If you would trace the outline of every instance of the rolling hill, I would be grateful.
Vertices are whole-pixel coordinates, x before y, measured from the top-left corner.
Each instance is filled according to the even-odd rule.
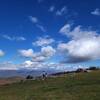
[[[66,74],[54,77],[49,77],[45,80],[39,79],[33,80],[29,80],[17,82],[12,84],[8,84],[6,85],[0,86],[0,100],[100,100],[100,71],[98,70],[99,71],[94,71],[87,73],[76,73]]]

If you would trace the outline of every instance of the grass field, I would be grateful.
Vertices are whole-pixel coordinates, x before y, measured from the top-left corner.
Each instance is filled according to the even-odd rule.
[[[49,78],[45,80],[37,79],[39,80],[29,80],[24,82],[20,82],[7,85],[1,86],[0,87],[0,100],[100,100],[100,71],[92,71],[94,72],[85,73],[81,73],[70,75],[63,75],[58,77],[50,78]]]

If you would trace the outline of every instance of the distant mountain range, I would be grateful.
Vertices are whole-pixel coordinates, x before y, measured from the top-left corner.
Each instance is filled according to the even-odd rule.
[[[14,77],[17,76],[26,77],[28,75],[32,75],[33,77],[40,76],[43,74],[43,70],[37,70],[39,71],[35,70],[0,70],[0,78]],[[50,70],[46,70],[46,73],[51,74],[56,72],[58,71]]]

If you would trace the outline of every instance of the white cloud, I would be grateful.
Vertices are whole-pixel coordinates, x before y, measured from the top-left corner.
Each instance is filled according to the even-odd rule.
[[[46,29],[44,28],[45,27],[39,24],[35,25],[37,26],[37,29],[38,27],[41,31],[46,32]]]
[[[54,55],[56,51],[53,47],[49,46],[45,47],[42,47],[41,51],[42,55],[44,55],[46,57],[50,57]]]
[[[24,50],[19,50],[20,55],[24,57],[28,57],[32,59],[33,62],[43,62],[47,60],[54,55],[56,51],[53,47],[49,46],[45,46],[47,47],[42,47],[40,52],[33,52],[33,50],[32,49]]]
[[[45,46],[47,47],[42,47],[40,52],[36,53],[34,53],[34,55],[32,59],[33,62],[44,62],[49,59],[54,55],[56,51],[53,47],[49,46]]]
[[[90,13],[94,15],[100,16],[100,9],[96,8],[95,10]]]
[[[25,41],[27,39],[24,37],[16,37],[16,39],[14,40],[21,41]]]
[[[34,62],[43,62],[47,60],[48,58],[43,55],[39,54],[38,54],[34,56],[32,60]]]
[[[76,27],[72,30],[72,28],[70,24],[68,24],[64,25],[60,30],[59,33],[61,33],[65,35],[74,39],[87,38],[91,38],[97,35],[96,31],[94,31],[87,29],[82,29],[82,27],[80,25]]]
[[[16,63],[16,65],[10,62],[2,62],[4,63],[0,63],[0,70],[17,70],[18,69],[18,65]]]
[[[79,65],[68,65],[60,63],[48,62],[50,63],[42,62],[34,62],[30,60],[27,60],[25,61],[20,64],[15,64],[11,62],[6,62],[0,63],[0,70],[19,70],[23,69],[34,70],[45,71],[43,70],[48,71],[53,71],[51,72],[56,71],[68,71],[72,70],[70,71],[75,70],[81,66]],[[82,65],[81,68],[83,67]]]
[[[30,21],[35,24],[35,26],[41,30],[42,32],[46,32],[46,30],[43,25],[40,24],[40,22],[37,17],[31,16],[29,16]]]
[[[53,12],[55,10],[55,6],[51,6],[49,9],[49,12]]]
[[[68,34],[69,33],[71,28],[70,24],[67,24],[65,25],[61,28],[59,32],[64,34]]]
[[[33,62],[29,60],[27,61],[25,61],[25,62],[21,64],[21,67],[29,69],[39,70],[39,69],[43,68],[42,63],[38,62]]]
[[[63,7],[59,10],[56,11],[56,14],[57,16],[61,16],[67,13],[67,7],[65,6]]]
[[[23,63],[25,66],[26,67],[31,67],[33,64],[33,62],[29,60],[28,60]]]
[[[33,57],[33,50],[31,49],[27,49],[29,50],[19,50],[20,55],[26,57]]]
[[[15,36],[3,35],[2,36],[2,37],[8,40],[13,41],[25,41],[26,39],[26,38],[22,36],[17,36],[19,37]]]
[[[34,62],[27,60],[29,61],[25,61],[22,65],[21,63],[21,68],[25,68],[23,69],[27,68],[25,69],[39,70],[44,70],[47,71],[45,70],[58,71],[70,71],[75,70],[81,66],[77,65],[68,65],[60,63],[48,62],[50,63],[42,62]],[[82,66],[81,67],[82,69]]]
[[[25,61],[20,64],[15,64],[10,61],[8,62],[4,62],[0,63],[0,70],[17,70],[26,69],[31,70],[35,70],[39,71],[37,70],[41,71],[39,70],[43,71],[45,70],[46,71],[50,71],[48,70],[53,71],[66,71],[75,70],[81,66],[77,65],[68,65],[60,63],[48,62],[50,63],[46,62],[34,62],[30,60],[27,60]],[[82,69],[82,66],[81,67]]]
[[[34,23],[38,23],[38,18],[33,16],[29,16],[30,20]]]
[[[29,60],[27,61],[25,61],[25,62],[21,64],[21,67],[28,69],[39,70],[41,70],[42,68],[42,70],[50,68],[49,66],[48,68],[48,64],[43,62],[33,62]]]
[[[71,26],[66,24],[63,28],[59,29],[61,30],[59,31],[72,39],[68,42],[66,43],[61,43],[58,45],[58,49],[62,52],[64,53],[65,57],[64,62],[79,62],[91,60],[100,59],[100,49],[99,51],[100,45],[99,46],[100,41],[100,35],[97,35],[99,34],[95,31],[89,30],[90,29],[85,30],[87,29],[82,29],[82,27],[80,26],[78,26],[73,29],[71,29]]]
[[[0,49],[0,56],[4,56],[5,55],[4,51]]]
[[[43,37],[40,37],[36,40],[38,41],[36,41],[31,44],[38,46],[45,46],[53,43],[55,40],[47,36]]]
[[[54,71],[55,70],[64,70],[63,67],[64,69],[64,65],[62,64],[56,63],[52,63],[38,62],[33,62],[29,60],[27,61],[25,61],[22,65],[24,68],[36,70],[50,70],[50,69]],[[61,68],[61,66],[62,66],[62,67]]]

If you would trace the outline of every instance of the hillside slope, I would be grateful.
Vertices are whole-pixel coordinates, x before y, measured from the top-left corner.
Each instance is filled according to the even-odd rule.
[[[84,73],[71,74],[65,75],[61,75],[63,76],[49,78],[45,80],[37,79],[39,80],[30,80],[23,82],[15,83],[8,85],[0,86],[0,100],[100,100],[100,71],[92,71],[94,72]]]

